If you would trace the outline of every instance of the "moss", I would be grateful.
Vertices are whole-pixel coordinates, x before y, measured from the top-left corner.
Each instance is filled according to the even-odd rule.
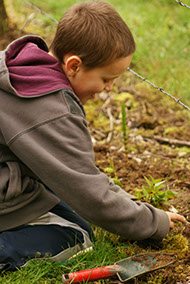
[[[120,125],[118,125],[113,128],[118,132],[122,133],[122,126]]]
[[[185,255],[189,250],[189,246],[188,239],[187,239],[181,234],[171,235],[173,234],[168,234],[168,236],[164,239],[163,240],[163,247],[166,251],[170,253],[174,253],[178,255],[179,258],[183,258]]]
[[[183,156],[190,153],[190,147],[189,147],[183,146],[185,147],[176,147],[176,151],[178,152],[178,155],[182,157]],[[182,155],[183,152],[184,155]],[[181,152],[181,156],[180,154]]]
[[[103,128],[105,133],[110,131],[110,123],[109,119],[105,116],[103,114],[99,113],[95,118],[94,123],[94,128]]]
[[[136,90],[140,90],[142,92],[154,92],[154,91],[151,86],[147,84],[147,85],[142,84],[142,80],[141,82],[136,84],[135,86]]]
[[[174,135],[179,134],[177,135],[182,136],[186,134],[187,132],[187,127],[181,126],[175,126],[171,127],[167,127],[164,131],[164,135],[172,134],[176,134]]]
[[[123,92],[119,94],[115,94],[113,98],[114,101],[117,102],[124,102],[130,100],[132,102],[134,102],[135,101],[134,96],[127,92]]]
[[[175,127],[167,127],[164,132],[165,136],[166,135],[170,133],[175,133],[177,129],[177,127],[173,126]]]
[[[183,272],[183,268],[184,269],[180,264],[179,266],[175,268],[175,272],[179,273]]]
[[[103,128],[104,130],[104,132],[109,131],[110,123],[110,122],[109,118],[104,115],[103,112],[97,110],[99,107],[100,109],[103,104],[103,102],[99,100],[95,99],[94,101],[88,102],[85,106],[86,117],[88,122],[93,122],[93,127],[96,128]]]
[[[147,281],[146,283],[149,284],[163,284],[163,276],[161,272],[159,275],[158,275],[153,279]]]
[[[133,144],[133,146],[128,145],[128,152],[131,153],[136,153],[137,152],[137,148],[136,147],[135,148]]]

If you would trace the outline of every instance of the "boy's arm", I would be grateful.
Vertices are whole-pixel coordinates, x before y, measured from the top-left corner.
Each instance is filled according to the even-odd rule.
[[[87,129],[85,120],[82,116],[69,113],[59,118],[48,121],[19,135],[10,143],[10,147],[15,154],[38,176],[43,183],[77,212],[80,216],[93,223],[107,230],[120,235],[127,239],[137,240],[149,238],[161,239],[168,233],[169,227],[169,219],[166,213],[153,207],[150,205],[132,201],[127,194],[119,194],[113,190],[113,185],[110,186],[110,182],[109,178],[95,167],[91,139]]]
[[[121,195],[126,198],[126,197],[128,198],[135,199],[135,197],[122,189],[118,184],[117,186],[111,178],[109,178],[109,186],[110,190],[111,190]]]
[[[172,229],[173,229],[175,225],[175,221],[176,222],[178,221],[183,223],[187,221],[186,220],[185,217],[179,214],[170,212],[169,211],[165,211],[165,212],[168,216],[169,220],[169,228]],[[114,182],[111,178],[110,181],[110,189],[118,193],[119,194],[123,195],[125,197],[132,198],[130,199],[134,199],[136,198],[132,195],[126,192],[120,187],[118,185],[114,184]],[[151,237],[154,238],[154,236]],[[156,234],[157,235],[158,231]]]
[[[84,117],[79,113],[75,113],[76,109],[69,112],[62,112],[63,107],[60,103],[51,105],[51,112],[48,113],[48,117],[34,127],[26,128],[9,141],[9,147],[21,161],[33,171],[39,179],[59,197],[75,210],[78,214],[87,220],[105,229],[118,234],[127,239],[137,240],[149,238],[161,239],[167,235],[169,228],[169,219],[167,214],[163,211],[155,208],[149,204],[132,201],[129,194],[125,193],[122,189],[112,183],[106,175],[98,170],[94,163],[94,154],[91,140]],[[44,105],[42,101],[42,115],[49,105]],[[18,125],[13,125],[15,130]],[[23,120],[19,123],[26,123]],[[33,114],[28,111],[28,115]]]

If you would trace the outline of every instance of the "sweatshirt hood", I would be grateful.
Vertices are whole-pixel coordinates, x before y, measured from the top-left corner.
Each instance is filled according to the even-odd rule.
[[[45,95],[59,90],[65,88],[70,88],[72,91],[72,88],[60,64],[55,58],[48,54],[48,48],[46,44],[42,38],[34,36],[26,36],[14,41],[7,47],[5,51],[1,52],[0,57],[0,88],[4,90],[14,94],[18,96],[27,97],[33,97]]]

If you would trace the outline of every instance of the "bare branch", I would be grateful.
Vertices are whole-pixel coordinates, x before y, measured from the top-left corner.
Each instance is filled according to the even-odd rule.
[[[185,141],[176,139],[171,139],[163,137],[162,137],[155,135],[147,135],[146,137],[155,139],[156,140],[162,143],[166,143],[172,145],[181,146],[185,146],[190,147],[190,143],[189,141]]]

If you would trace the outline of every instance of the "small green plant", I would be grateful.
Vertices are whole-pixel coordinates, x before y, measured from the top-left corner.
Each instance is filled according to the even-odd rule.
[[[127,146],[127,128],[126,113],[126,107],[124,103],[122,103],[121,106],[122,122],[123,139],[125,151],[126,155],[128,151]]]
[[[168,200],[173,198],[175,196],[176,192],[173,192],[170,190],[168,185],[166,186],[166,190],[164,190],[163,185],[165,182],[160,179],[154,179],[150,174],[150,180],[146,177],[144,177],[148,185],[148,186],[143,185],[141,190],[137,189],[135,192],[137,199],[143,199],[148,202],[157,207],[159,207],[164,204],[167,204]]]
[[[104,171],[104,172],[109,174],[113,173],[114,175],[114,177],[112,177],[110,176],[114,182],[116,184],[120,186],[121,188],[122,186],[122,185],[118,178],[115,167],[114,166],[113,160],[111,158],[110,163],[110,167],[105,168]]]

